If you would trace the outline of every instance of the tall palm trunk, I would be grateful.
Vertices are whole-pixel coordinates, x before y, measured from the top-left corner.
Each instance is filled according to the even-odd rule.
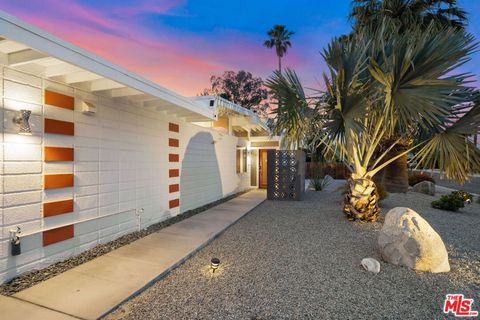
[[[278,60],[279,72],[281,73],[282,72],[281,57],[282,56],[278,56]]]
[[[408,182],[408,178],[407,155],[405,154],[385,167],[383,171],[383,177],[382,182],[388,192],[395,193],[404,193],[408,191],[409,186]],[[389,159],[399,155],[400,153],[404,152],[408,149],[408,145],[403,144],[399,144],[398,146],[391,150],[386,158]]]

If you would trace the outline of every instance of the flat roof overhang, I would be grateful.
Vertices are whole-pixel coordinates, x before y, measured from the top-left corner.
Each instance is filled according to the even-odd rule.
[[[254,111],[245,108],[221,97],[217,96],[198,96],[193,98],[191,99],[206,106],[210,105],[212,100],[217,113],[218,117],[225,115],[229,116],[234,115],[232,121],[232,125],[239,128],[243,130],[249,130],[257,132],[265,132],[265,136],[270,134],[270,130],[266,124],[262,121]]]
[[[191,99],[180,95],[134,73],[130,72],[78,47],[73,45],[1,11],[0,12],[0,64],[62,83],[111,98],[127,100],[136,106],[178,117],[190,122],[216,120],[216,108],[210,108]]]

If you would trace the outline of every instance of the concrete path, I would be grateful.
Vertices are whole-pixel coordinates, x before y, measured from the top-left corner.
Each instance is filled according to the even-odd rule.
[[[265,200],[266,192],[259,190],[254,190],[159,231],[59,275],[14,295],[18,299],[56,311],[83,319],[97,319],[133,295],[141,291],[147,286],[165,275],[171,270],[183,262],[236,221]],[[15,318],[30,319],[51,319],[47,317],[32,316],[28,313],[18,312]],[[3,319],[4,309],[0,305],[0,312]]]
[[[23,319],[68,320],[73,320],[78,319],[43,307],[42,307],[14,298],[0,295],[0,319]]]

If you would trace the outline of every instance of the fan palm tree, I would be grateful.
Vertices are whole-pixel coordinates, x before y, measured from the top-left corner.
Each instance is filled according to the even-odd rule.
[[[281,60],[287,52],[288,48],[292,46],[290,39],[294,32],[288,31],[284,25],[274,25],[272,29],[266,33],[270,38],[264,42],[264,46],[268,48],[275,48],[276,54],[278,58],[278,70],[280,73],[282,69]]]
[[[364,28],[374,28],[380,24],[384,18],[391,20],[398,24],[402,32],[418,25],[425,29],[429,26],[432,22],[438,26],[443,27],[452,27],[463,30],[467,22],[467,13],[457,5],[457,0],[352,0],[353,7],[350,16],[354,23],[354,30],[358,31]]]
[[[354,23],[354,32],[350,37],[362,35],[362,30],[374,30],[384,19],[398,26],[398,31],[404,33],[416,28],[424,30],[432,24],[439,28],[453,27],[459,30],[463,30],[467,22],[466,13],[457,6],[457,0],[354,0],[352,10],[350,17]],[[390,192],[406,192],[408,188],[407,154],[392,163],[379,173],[376,178],[377,182],[383,184],[386,189]],[[402,140],[390,151],[392,155],[401,153],[408,149],[411,144],[411,139]],[[379,151],[388,146],[392,140],[397,140],[399,135],[395,132],[380,144]]]
[[[480,107],[457,107],[472,98],[473,90],[466,85],[469,74],[455,74],[455,70],[469,59],[469,55],[476,47],[473,36],[452,28],[445,29],[440,32],[432,25],[424,30],[417,29],[407,35],[398,32],[399,27],[383,20],[374,32],[366,31],[362,37],[355,37],[346,42],[335,38],[324,51],[323,56],[329,68],[329,75],[324,75],[327,91],[318,104],[321,112],[326,115],[324,127],[316,142],[327,147],[331,154],[342,159],[351,172],[343,210],[351,220],[377,221],[379,212],[377,191],[373,178],[381,170],[409,152],[415,151],[415,158],[422,169],[437,167],[449,178],[464,182],[472,172],[480,172],[480,152],[467,137],[479,132]],[[410,139],[421,132],[429,132],[427,138],[398,154],[392,155],[392,151],[402,139]],[[396,131],[399,137],[379,153],[379,146],[386,137],[391,136]],[[291,94],[283,100],[297,99],[298,93]],[[271,88],[279,96],[288,91]]]
[[[286,149],[295,150],[301,147],[305,147],[308,145],[307,140],[311,138],[313,133],[319,131],[320,127],[320,117],[315,104],[315,98],[307,97],[300,81],[298,77],[294,71],[287,69],[283,75],[280,71],[275,71],[273,77],[266,80],[265,85],[273,92],[272,99],[277,106],[271,113],[275,116],[271,128],[273,134],[282,136],[281,146]]]

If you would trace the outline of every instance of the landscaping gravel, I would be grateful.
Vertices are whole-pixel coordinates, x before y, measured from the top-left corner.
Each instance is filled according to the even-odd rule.
[[[225,202],[249,191],[247,190],[226,197],[198,208],[186,212],[150,226],[148,228],[125,235],[107,243],[98,245],[78,255],[53,264],[45,268],[30,271],[12,279],[7,283],[0,285],[0,294],[9,296],[28,288],[53,277],[102,255],[106,254],[116,249],[131,243],[152,233],[158,231],[175,223],[190,217],[204,211],[221,203]]]
[[[447,212],[429,208],[434,197],[419,194],[392,194],[382,202],[383,213],[396,206],[408,206],[422,215],[443,238],[449,252],[452,271],[446,274],[417,273],[411,270],[381,262],[380,274],[369,273],[361,267],[360,262],[365,257],[381,258],[376,250],[377,233],[382,223],[364,224],[347,221],[340,209],[342,200],[338,192],[308,192],[303,202],[279,202],[267,201],[255,209],[181,266],[106,317],[108,319],[403,319],[443,319],[442,308],[446,293],[462,293],[475,300],[474,308],[480,311],[480,204],[473,204],[457,212]],[[220,268],[213,274],[208,267],[211,257],[221,258]]]

